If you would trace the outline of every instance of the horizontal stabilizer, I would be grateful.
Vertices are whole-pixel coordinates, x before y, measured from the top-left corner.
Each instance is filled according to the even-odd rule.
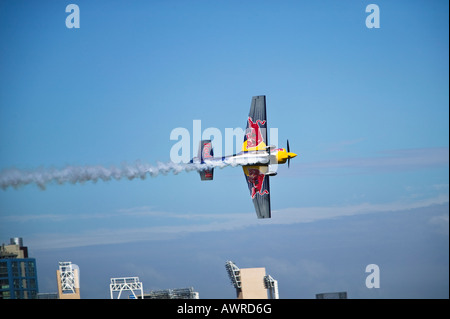
[[[211,169],[200,171],[199,173],[202,181],[207,180],[213,180],[213,173],[214,169],[212,167]]]

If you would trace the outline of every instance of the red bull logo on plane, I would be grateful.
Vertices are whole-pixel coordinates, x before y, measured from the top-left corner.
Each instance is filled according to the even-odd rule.
[[[262,136],[260,128],[260,125],[265,125],[266,121],[256,120],[254,123],[251,117],[248,117],[248,128],[246,133],[247,143],[247,148],[250,148],[259,146],[260,144],[265,142]]]
[[[268,194],[269,194],[268,190],[267,189],[263,189],[264,180],[265,176],[259,169],[255,168],[250,168],[249,166],[248,171],[248,176],[247,178],[248,182],[252,184],[251,196],[253,200],[258,192],[261,196]]]
[[[210,158],[214,157],[211,154],[211,147],[212,149],[211,143],[205,143],[203,147],[203,153],[202,155],[203,159]]]

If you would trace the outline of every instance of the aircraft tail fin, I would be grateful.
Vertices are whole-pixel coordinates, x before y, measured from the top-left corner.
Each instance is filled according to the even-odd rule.
[[[201,140],[198,152],[198,157],[201,161],[203,165],[207,159],[212,159],[213,157],[213,152],[211,140]],[[214,168],[210,168],[200,171],[199,173],[202,181],[207,180],[213,180],[213,174]]]

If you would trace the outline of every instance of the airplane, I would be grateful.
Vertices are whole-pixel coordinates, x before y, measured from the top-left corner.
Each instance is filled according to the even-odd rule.
[[[205,164],[206,168],[198,171],[202,181],[213,180],[214,162],[221,162],[225,164],[242,166],[246,180],[255,209],[258,218],[271,218],[270,190],[269,181],[269,177],[277,174],[275,170],[271,170],[271,164],[284,164],[287,162],[289,168],[291,159],[298,155],[290,151],[288,139],[286,148],[277,148],[273,145],[268,145],[267,132],[266,97],[263,95],[252,97],[252,100],[241,152],[229,156],[225,156],[218,158],[213,156],[213,150],[211,140],[202,140],[199,145],[198,156],[192,159],[190,163],[197,163]]]

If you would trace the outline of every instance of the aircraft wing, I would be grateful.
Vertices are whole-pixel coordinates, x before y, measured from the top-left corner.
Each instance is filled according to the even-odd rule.
[[[256,96],[252,97],[251,106],[247,122],[242,151],[266,150],[266,145],[268,145],[267,136],[267,129],[266,106],[266,98],[263,94],[262,96]]]
[[[243,166],[244,173],[253,202],[256,212],[258,218],[271,218],[270,195],[269,176],[264,174],[268,171],[268,166]]]

